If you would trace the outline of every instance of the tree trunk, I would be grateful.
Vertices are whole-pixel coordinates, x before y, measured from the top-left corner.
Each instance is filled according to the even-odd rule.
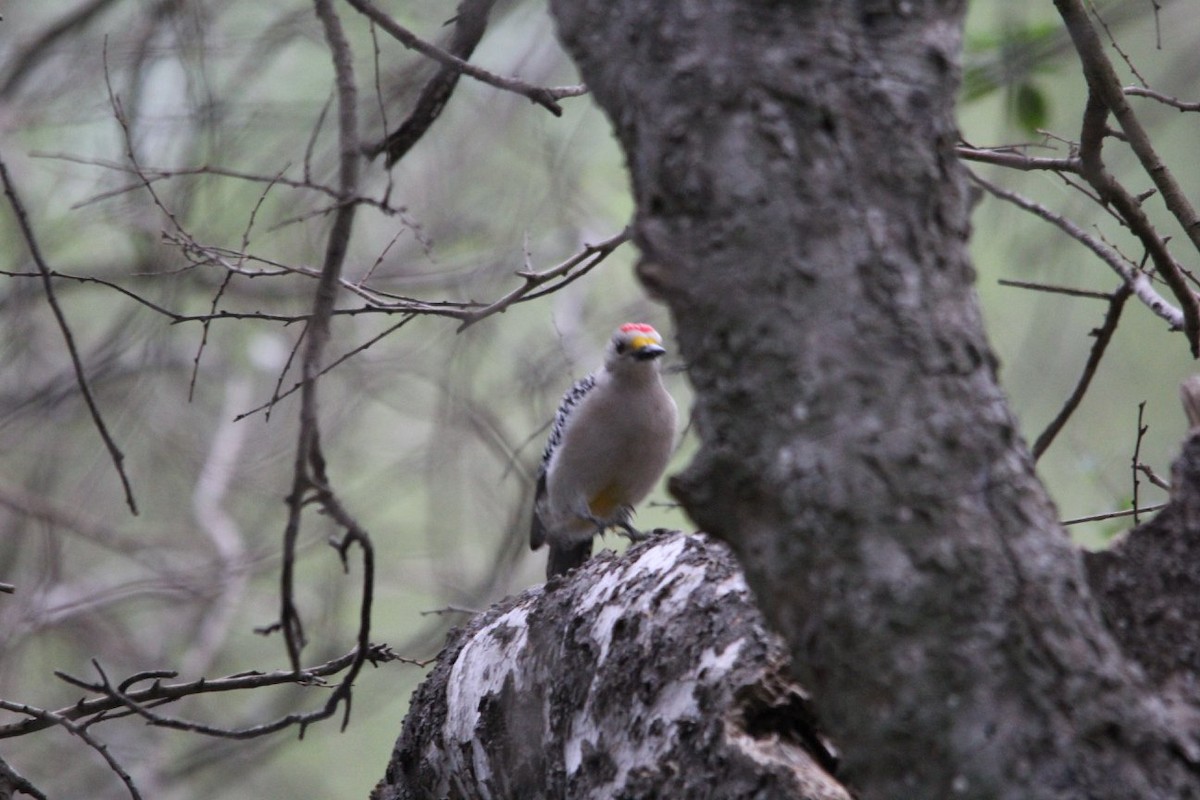
[[[602,554],[577,571],[492,608],[455,634],[415,696],[386,773],[371,800],[536,800],[540,798],[703,798],[777,800],[849,800],[849,794],[827,771],[833,760],[814,728],[806,696],[787,676],[787,660],[778,637],[768,632],[728,549],[702,536],[677,534],[636,547],[621,559]]]
[[[1166,507],[1152,519],[1127,534],[1107,550],[1084,554],[1089,582],[1099,601],[1104,615],[1124,651],[1139,662],[1149,679],[1163,690],[1180,693],[1192,704],[1200,703],[1200,517],[1200,430],[1194,428],[1185,439],[1179,458],[1173,463],[1171,499]],[[1200,761],[1200,749],[1192,755]]]
[[[637,204],[636,239],[644,255],[639,275],[670,307],[697,396],[696,423],[702,450],[672,486],[697,524],[732,544],[767,618],[789,643],[795,677],[812,691],[823,720],[843,751],[845,780],[865,798],[1176,798],[1200,796],[1200,780],[1180,740],[1184,724],[1157,696],[1103,627],[1080,564],[1035,473],[996,380],[994,359],[982,331],[967,252],[969,194],[955,156],[953,107],[959,76],[962,2],[858,0],[667,2],[659,0],[551,0],[561,35],[625,149]]]

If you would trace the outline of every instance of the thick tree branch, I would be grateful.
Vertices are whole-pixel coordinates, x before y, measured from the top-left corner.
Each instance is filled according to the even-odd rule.
[[[562,109],[557,100],[567,97],[579,96],[586,93],[586,86],[575,86],[548,88],[535,86],[519,79],[503,77],[473,65],[456,56],[421,39],[399,24],[396,20],[379,9],[369,0],[346,0],[350,5],[368,17],[407,48],[412,49],[456,71],[494,87],[519,94],[544,107],[556,116],[561,116]]]
[[[1131,231],[1143,243],[1158,274],[1169,286],[1179,303],[1183,316],[1183,329],[1194,357],[1200,356],[1200,305],[1165,242],[1138,202],[1108,171],[1102,159],[1102,147],[1106,132],[1105,122],[1109,112],[1094,90],[1090,90],[1081,128],[1080,146],[1081,174],[1096,191],[1103,203],[1111,204]]]
[[[1122,85],[1081,0],[1055,0],[1055,5],[1062,17],[1082,62],[1089,89],[1116,119],[1143,168],[1162,195],[1167,207],[1177,219],[1196,250],[1200,253],[1200,219],[1183,190],[1156,152],[1150,137],[1126,99]],[[1081,140],[1081,151],[1086,146]]]
[[[309,492],[316,487],[313,471],[317,462],[323,464],[319,442],[318,381],[337,294],[337,288],[349,245],[356,205],[347,202],[336,211],[328,237],[324,263],[315,294],[311,316],[306,331],[305,349],[301,367],[302,381],[299,437],[294,465],[292,490],[287,499],[288,513],[283,542],[283,567],[281,573],[281,609],[279,622],[293,669],[300,670],[300,652],[305,642],[302,623],[294,598],[294,568],[296,546],[303,510],[309,499]],[[314,0],[317,15],[322,24],[333,59],[339,122],[339,189],[343,200],[354,197],[358,190],[360,151],[356,106],[357,96],[350,47],[330,0]],[[360,649],[359,658],[342,685],[350,685],[367,655]],[[370,577],[364,577],[364,586],[370,583]],[[360,632],[360,641],[368,632]]]
[[[1147,248],[1158,272],[1171,288],[1184,314],[1184,330],[1194,357],[1200,357],[1200,303],[1187,285],[1179,267],[1137,201],[1106,171],[1101,154],[1105,133],[1105,122],[1109,113],[1113,115],[1145,171],[1162,195],[1166,205],[1182,227],[1196,251],[1200,253],[1200,219],[1178,183],[1157,154],[1147,133],[1128,103],[1121,84],[1082,2],[1078,0],[1054,0],[1071,36],[1082,63],[1089,93],[1081,131],[1079,154],[1082,164],[1082,174],[1106,203],[1111,203]]]
[[[430,675],[416,693],[386,772],[371,800],[492,797],[501,800],[524,798],[758,798],[762,800],[849,800],[849,792],[832,776],[837,761],[817,726],[804,689],[789,679],[780,640],[767,631],[728,549],[706,537],[675,532],[633,548],[621,558],[603,553],[570,575],[507,600],[475,618],[451,639]]]
[[[39,35],[21,37],[24,41],[20,50],[5,62],[8,71],[0,88],[0,98],[9,98],[15,94],[43,60],[54,54],[57,43],[67,37],[75,35],[112,6],[117,5],[121,0],[88,0],[54,22]]]
[[[372,158],[380,153],[386,153],[385,166],[390,169],[420,140],[438,118],[448,102],[462,73],[456,64],[444,64],[423,87],[414,108],[403,122],[382,141],[365,147],[366,154]],[[471,55],[486,31],[489,13],[497,0],[463,0],[458,6],[453,36],[447,48],[449,54],[465,62]]]

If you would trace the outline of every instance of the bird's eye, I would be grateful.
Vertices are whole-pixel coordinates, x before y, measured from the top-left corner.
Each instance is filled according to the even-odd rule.
[[[618,341],[615,346],[615,350],[618,355],[624,354],[628,349],[628,344],[623,341]]]

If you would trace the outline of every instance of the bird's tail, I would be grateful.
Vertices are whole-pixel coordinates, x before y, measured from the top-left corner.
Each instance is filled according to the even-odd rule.
[[[547,579],[563,574],[583,564],[590,557],[592,550],[592,540],[590,537],[582,542],[564,544],[553,542],[549,542],[549,556],[547,564]]]

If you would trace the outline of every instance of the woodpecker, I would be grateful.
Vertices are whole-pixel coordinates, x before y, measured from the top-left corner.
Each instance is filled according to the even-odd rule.
[[[659,357],[665,353],[659,333],[648,324],[628,323],[618,327],[606,349],[604,366],[576,382],[563,396],[545,447],[537,482],[530,536],[531,550],[549,544],[547,578],[567,572],[585,562],[591,556],[593,536],[618,526],[634,541],[645,537],[632,527],[633,508],[647,496],[662,475],[672,451],[677,414],[676,405],[660,379]]]

